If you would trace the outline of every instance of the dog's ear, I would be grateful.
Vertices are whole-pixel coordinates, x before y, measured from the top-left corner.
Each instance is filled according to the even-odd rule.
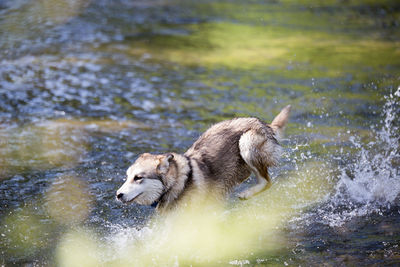
[[[170,164],[173,160],[174,159],[174,155],[170,153],[164,155],[159,159],[159,163],[157,167],[157,171],[160,173],[165,174],[168,172],[170,165]]]

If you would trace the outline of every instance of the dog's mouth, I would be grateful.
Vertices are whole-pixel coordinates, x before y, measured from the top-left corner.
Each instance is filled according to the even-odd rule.
[[[125,204],[130,204],[131,203],[144,193],[145,192],[142,192],[140,193],[131,199],[129,200],[123,200],[122,198],[121,202]]]

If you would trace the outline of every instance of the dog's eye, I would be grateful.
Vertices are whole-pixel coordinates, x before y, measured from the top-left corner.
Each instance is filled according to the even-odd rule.
[[[134,180],[133,178],[134,181],[139,181],[143,179],[143,177],[138,175],[134,176]]]

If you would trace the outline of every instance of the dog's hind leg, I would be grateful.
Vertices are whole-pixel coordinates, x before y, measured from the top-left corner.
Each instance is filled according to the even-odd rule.
[[[267,189],[271,186],[271,181],[268,172],[268,167],[275,165],[280,155],[280,148],[275,139],[268,138],[268,135],[261,134],[259,131],[250,130],[242,135],[239,141],[239,145],[240,153],[243,159],[251,169],[256,176],[257,180],[256,184],[242,192],[237,196],[241,199],[247,199]]]
[[[243,200],[249,199],[250,198],[255,195],[264,191],[270,187],[271,186],[271,182],[268,173],[264,176],[260,175],[255,169],[254,172],[256,174],[257,182],[256,184],[244,191],[238,194],[238,197]]]

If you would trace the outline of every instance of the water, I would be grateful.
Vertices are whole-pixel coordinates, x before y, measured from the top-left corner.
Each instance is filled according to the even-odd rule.
[[[351,265],[361,261],[365,264],[398,264],[398,242],[399,238],[398,227],[400,213],[398,206],[400,194],[399,181],[399,145],[398,116],[400,88],[387,98],[382,113],[382,119],[379,125],[371,125],[373,136],[369,142],[363,143],[355,136],[351,136],[349,140],[355,149],[355,153],[349,154],[350,158],[344,167],[339,165],[337,169],[338,175],[326,179],[337,179],[334,190],[328,195],[326,199],[310,210],[293,219],[292,227],[305,233],[307,239],[295,245],[309,250],[324,251],[323,258],[319,258],[320,262],[342,263]],[[328,236],[322,237],[320,232],[324,232]],[[299,233],[295,231],[291,235]]]
[[[399,159],[399,4],[395,1],[328,1],[324,3],[312,1],[142,1],[30,0],[6,1],[0,4],[0,264],[75,265],[84,261],[85,265],[216,265],[311,265],[400,264]],[[122,206],[114,201],[115,192],[122,183],[126,169],[141,152],[183,152],[212,123],[238,116],[256,116],[268,121],[286,104],[292,104],[293,112],[283,145],[286,151],[280,166],[272,170],[273,188],[249,202],[238,202],[233,195],[225,207],[205,211],[203,226],[189,220],[198,230],[186,229],[187,218],[171,219],[164,224],[152,221],[153,209],[136,205]],[[236,190],[241,190],[254,181],[250,180]]]

